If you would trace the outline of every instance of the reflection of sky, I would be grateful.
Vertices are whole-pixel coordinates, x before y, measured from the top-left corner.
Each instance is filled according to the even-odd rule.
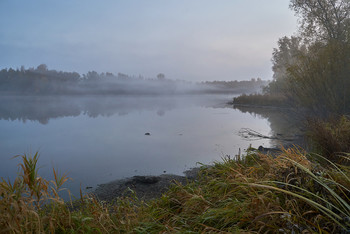
[[[0,5],[0,50],[2,55],[0,59],[0,68],[6,67],[35,66],[44,62],[52,69],[75,71],[83,73],[93,69],[102,72],[124,73],[154,77],[161,71],[170,78],[192,80],[215,80],[248,79],[252,77],[271,78],[270,59],[272,51],[279,37],[292,34],[296,28],[296,19],[288,8],[289,0],[251,0],[247,1],[231,0],[214,1],[208,0],[133,0],[123,1],[119,0],[97,1],[53,1],[37,0],[33,1],[9,0],[1,0]]]
[[[52,119],[72,116],[87,115],[88,117],[95,118],[99,116],[110,116],[117,114],[121,116],[126,115],[131,112],[149,110],[156,111],[159,116],[163,115],[169,110],[176,108],[182,108],[188,106],[203,106],[212,107],[225,106],[228,100],[232,100],[232,95],[198,95],[164,96],[159,96],[135,95],[127,96],[118,95],[116,96],[84,96],[80,97],[48,96],[3,96],[0,105],[0,120],[20,120],[24,122],[29,121],[37,121],[43,124],[47,124]]]
[[[41,155],[40,162],[44,167],[40,169],[43,175],[47,176],[51,171],[50,167],[54,166],[62,172],[67,171],[74,180],[72,184],[73,192],[77,193],[81,181],[83,186],[94,186],[98,183],[103,183],[115,179],[138,174],[160,174],[164,172],[180,174],[183,170],[196,166],[196,162],[209,163],[215,160],[220,160],[223,155],[235,155],[239,149],[243,150],[251,144],[255,147],[261,145],[268,146],[269,142],[265,140],[251,142],[243,141],[237,134],[241,127],[248,127],[267,135],[270,131],[268,122],[263,119],[229,108],[208,108],[195,104],[191,104],[191,100],[187,100],[185,105],[178,105],[160,115],[158,108],[145,109],[131,111],[126,115],[115,114],[108,116],[99,116],[92,118],[83,114],[76,117],[63,117],[51,120],[45,125],[35,121],[24,122],[0,120],[0,156],[3,162],[0,166],[1,177],[14,176],[17,160],[7,160],[10,156],[24,152],[40,150]],[[145,132],[150,132],[151,136],[145,136]]]

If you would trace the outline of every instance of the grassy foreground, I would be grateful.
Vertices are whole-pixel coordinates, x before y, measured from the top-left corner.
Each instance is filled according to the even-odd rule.
[[[67,178],[65,175],[59,177],[54,169],[54,181],[48,181],[37,174],[38,153],[31,157],[23,155],[20,165],[21,175],[12,183],[3,179],[0,185],[0,232],[9,233],[164,233],[234,232],[235,233],[253,232],[336,233],[350,231],[350,172],[348,166],[334,164],[323,157],[315,155],[311,156],[298,149],[285,149],[277,158],[261,154],[253,150],[249,151],[245,157],[226,158],[210,167],[203,167],[198,180],[185,185],[177,184],[160,198],[147,202],[141,201],[131,197],[116,199],[113,204],[107,204],[87,195],[82,195],[80,200],[66,204],[58,194]]]

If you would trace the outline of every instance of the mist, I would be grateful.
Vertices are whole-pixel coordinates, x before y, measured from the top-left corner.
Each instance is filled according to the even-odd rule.
[[[44,63],[35,68],[31,68],[25,69],[23,65],[20,69],[4,69],[0,71],[0,79],[1,83],[0,90],[1,95],[102,95],[167,95],[202,94],[234,94],[259,92],[269,83],[258,78],[253,78],[248,81],[211,81],[196,83],[180,80],[176,80],[168,79],[165,74],[160,73],[155,77],[132,76],[122,73],[114,74],[109,72],[103,73],[99,73],[92,71],[81,75],[76,72],[70,72],[51,70]]]

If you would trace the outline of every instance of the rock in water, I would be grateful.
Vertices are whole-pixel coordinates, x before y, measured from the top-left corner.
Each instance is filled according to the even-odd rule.
[[[150,184],[154,184],[158,182],[159,180],[160,182],[160,177],[156,176],[134,176],[133,179],[133,181],[137,183]]]
[[[278,148],[266,148],[262,146],[259,146],[258,149],[258,151],[264,154],[267,154],[276,155],[282,152],[282,150]]]

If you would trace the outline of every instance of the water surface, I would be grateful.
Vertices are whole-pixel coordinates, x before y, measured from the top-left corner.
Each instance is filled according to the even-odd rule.
[[[53,166],[62,173],[66,171],[73,180],[67,185],[75,195],[79,194],[80,183],[84,191],[87,186],[96,187],[97,184],[135,175],[158,175],[164,173],[182,174],[184,170],[197,166],[198,162],[206,164],[219,160],[226,155],[236,155],[240,149],[244,151],[251,143],[254,148],[263,145],[267,148],[272,143],[266,139],[250,142],[243,139],[237,134],[242,127],[253,129],[267,135],[271,134],[270,123],[260,116],[242,112],[225,104],[233,97],[227,96],[201,96],[165,97],[147,96],[103,97],[99,96],[82,98],[74,97],[3,97],[0,106],[0,155],[2,162],[0,166],[0,176],[12,178],[16,175],[18,160],[10,157],[19,154],[40,151],[40,175],[50,178]],[[144,133],[150,133],[149,137]]]

